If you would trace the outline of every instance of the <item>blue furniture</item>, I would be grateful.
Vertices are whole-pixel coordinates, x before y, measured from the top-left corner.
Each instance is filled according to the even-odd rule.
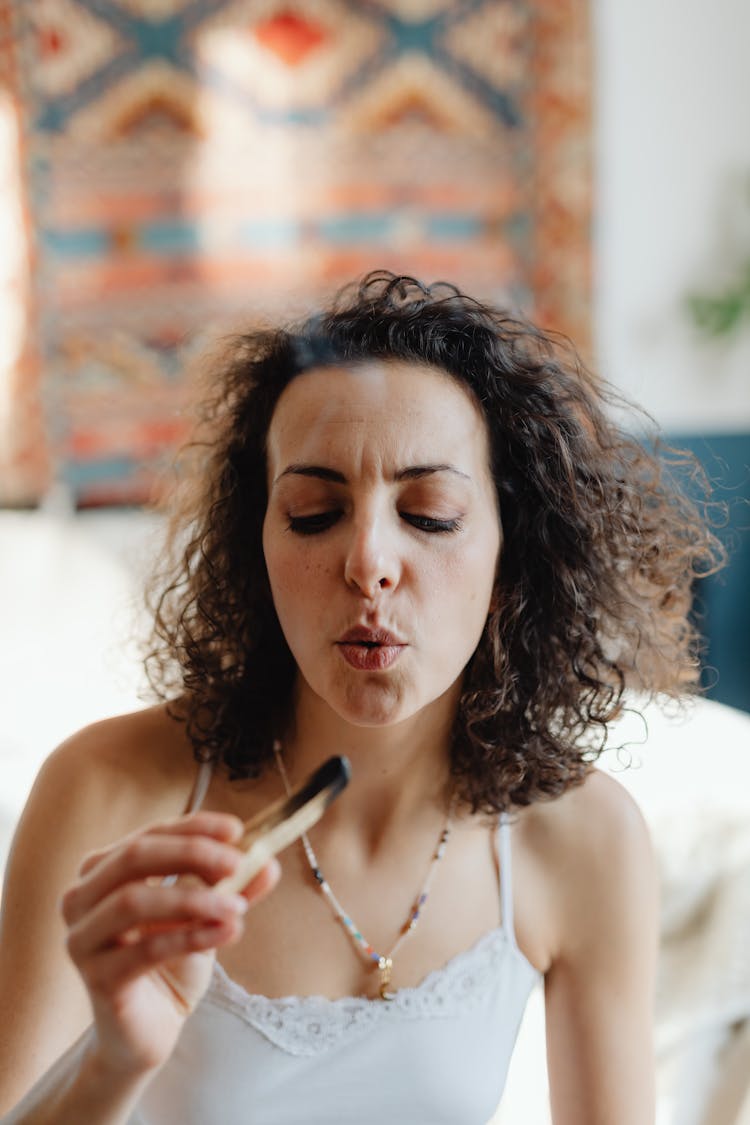
[[[725,524],[715,529],[729,553],[729,563],[719,574],[697,581],[695,591],[696,619],[707,644],[704,661],[703,680],[708,697],[750,712],[750,433],[698,435],[667,434],[667,440],[671,445],[690,450],[701,463],[714,489],[713,499],[726,505]]]

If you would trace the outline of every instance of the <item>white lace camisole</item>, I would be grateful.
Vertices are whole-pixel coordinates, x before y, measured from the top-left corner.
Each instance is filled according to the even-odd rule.
[[[313,996],[273,998],[250,994],[228,977],[217,961],[207,993],[188,1020],[172,1057],[150,1086],[129,1125],[333,1125],[485,1125],[498,1107],[521,1018],[531,989],[540,975],[518,949],[514,935],[511,877],[510,825],[502,817],[497,832],[502,924],[413,987],[400,988],[390,1002],[357,997],[334,999]],[[202,770],[190,807],[198,808],[208,784],[210,771]]]

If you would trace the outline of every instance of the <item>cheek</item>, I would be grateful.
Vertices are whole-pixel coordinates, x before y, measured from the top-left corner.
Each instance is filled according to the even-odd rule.
[[[308,570],[305,566],[301,565],[299,560],[285,552],[271,552],[267,557],[267,565],[271,590],[279,613],[283,613],[285,608],[298,605],[304,595],[305,590],[309,588],[310,582]]]
[[[499,555],[499,534],[492,529],[487,529],[486,533],[479,535],[471,542],[467,544],[450,559],[446,571],[446,579],[454,596],[471,602],[488,601],[491,596],[495,581]]]
[[[273,533],[264,535],[264,552],[268,576],[275,607],[284,631],[294,628],[297,621],[301,622],[315,615],[325,600],[318,596],[321,584],[326,580],[325,567],[315,557],[314,551],[305,549],[304,543],[281,539]]]

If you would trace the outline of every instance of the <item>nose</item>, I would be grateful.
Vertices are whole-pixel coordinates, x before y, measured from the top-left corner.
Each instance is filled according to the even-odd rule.
[[[384,526],[381,518],[374,515],[355,522],[347,548],[344,569],[344,577],[348,586],[356,589],[366,598],[372,600],[383,590],[393,588],[398,584],[401,566],[393,537]]]

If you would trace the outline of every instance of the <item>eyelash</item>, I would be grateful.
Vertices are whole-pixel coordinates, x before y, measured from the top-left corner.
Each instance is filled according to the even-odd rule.
[[[305,517],[289,517],[289,530],[297,534],[309,536],[319,534],[327,530],[337,522],[340,516],[339,511],[329,511]],[[458,518],[440,520],[430,517],[401,513],[402,517],[415,528],[429,534],[452,533],[459,531],[462,526],[462,521]]]

